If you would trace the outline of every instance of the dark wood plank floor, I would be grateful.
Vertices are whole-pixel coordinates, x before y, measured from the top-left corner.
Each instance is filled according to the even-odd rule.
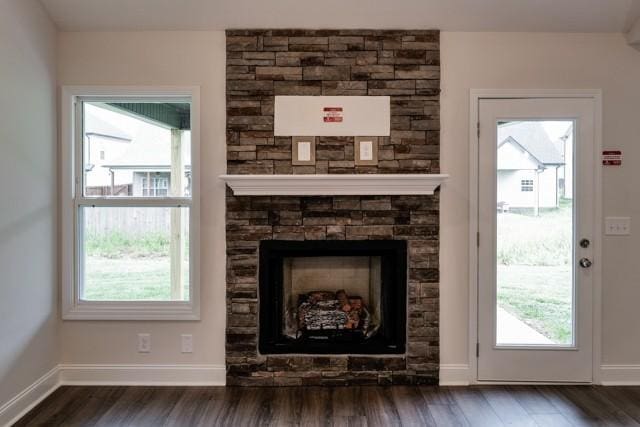
[[[265,426],[420,426],[424,425],[447,426],[572,426],[594,425],[615,426],[640,425],[640,387],[550,386],[509,386],[429,387],[395,386],[391,387],[366,387],[248,388],[220,387],[202,388],[180,387],[61,387],[19,421],[16,426]]]

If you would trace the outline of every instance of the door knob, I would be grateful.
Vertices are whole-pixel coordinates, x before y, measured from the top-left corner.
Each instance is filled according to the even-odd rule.
[[[592,266],[592,261],[587,258],[581,258],[579,261],[579,265],[583,268],[588,268]]]

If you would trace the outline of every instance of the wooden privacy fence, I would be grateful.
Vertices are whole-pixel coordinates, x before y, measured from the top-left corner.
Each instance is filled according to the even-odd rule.
[[[162,233],[168,235],[170,232],[171,218],[171,208],[111,207],[99,207],[93,208],[89,207],[84,209],[85,229],[85,233],[90,234],[104,234],[115,231],[127,234]]]

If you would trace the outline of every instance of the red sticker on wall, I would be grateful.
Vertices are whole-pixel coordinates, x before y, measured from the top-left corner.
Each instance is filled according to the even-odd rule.
[[[622,150],[606,150],[602,152],[602,164],[606,166],[621,166],[622,162]]]
[[[343,107],[323,107],[323,121],[326,123],[334,123],[343,121]]]

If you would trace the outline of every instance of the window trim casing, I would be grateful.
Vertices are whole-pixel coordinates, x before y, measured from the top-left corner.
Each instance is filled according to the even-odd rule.
[[[60,177],[60,234],[61,238],[60,249],[61,266],[60,274],[63,320],[191,320],[200,320],[200,86],[63,86],[61,90]],[[75,176],[76,164],[82,154],[82,134],[78,135],[76,121],[78,99],[87,97],[105,100],[112,98],[128,98],[156,100],[160,98],[190,98],[191,107],[191,196],[184,198],[184,205],[190,206],[190,301],[81,301],[79,295],[78,244],[81,236],[77,232],[78,211],[75,191],[82,191]],[[96,199],[91,202],[96,206],[102,205],[115,206],[119,204],[128,205],[135,203],[140,206],[155,206],[154,202],[146,198],[128,198],[123,202],[109,198]],[[181,198],[170,198],[175,201]]]

